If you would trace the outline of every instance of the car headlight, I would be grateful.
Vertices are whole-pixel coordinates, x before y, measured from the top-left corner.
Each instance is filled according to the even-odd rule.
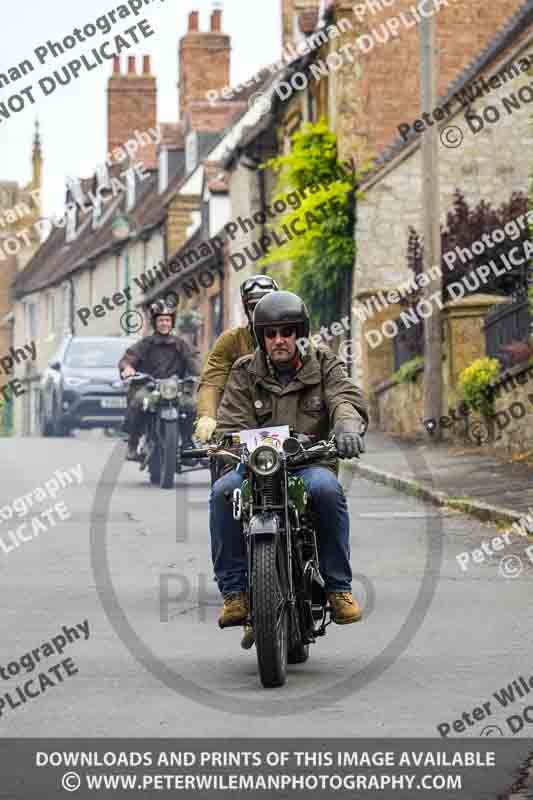
[[[90,383],[90,378],[69,377],[65,377],[65,383],[67,386],[74,387],[79,386]]]
[[[162,398],[166,400],[171,400],[176,398],[178,394],[178,381],[174,378],[169,378],[171,379],[164,380],[160,382],[159,389]]]
[[[277,472],[280,468],[281,462],[279,451],[274,447],[267,445],[260,445],[253,450],[249,460],[249,466],[255,473],[261,476],[270,476]]]

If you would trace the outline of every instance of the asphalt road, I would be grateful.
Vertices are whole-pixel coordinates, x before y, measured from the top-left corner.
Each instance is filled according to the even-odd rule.
[[[494,725],[507,737],[513,736],[506,718],[533,703],[533,689],[504,709],[493,695],[521,675],[527,682],[533,674],[531,579],[533,565],[524,553],[528,543],[514,538],[504,550],[462,572],[455,556],[470,551],[498,535],[496,529],[455,513],[446,513],[388,488],[348,476],[355,592],[367,607],[366,619],[358,625],[328,628],[327,636],[313,646],[309,663],[291,667],[286,687],[265,691],[258,681],[255,652],[240,650],[240,630],[219,631],[216,623],[220,602],[211,574],[207,513],[208,472],[196,470],[178,478],[177,492],[153,489],[134,464],[122,463],[126,447],[106,439],[14,439],[1,441],[0,510],[54,478],[54,472],[82,465],[82,482],[61,488],[54,501],[39,501],[17,525],[62,500],[71,516],[30,538],[8,552],[0,548],[1,645],[0,664],[3,668],[62,633],[60,628],[88,622],[89,634],[66,644],[61,656],[77,669],[29,701],[1,709],[0,725],[3,735],[75,737],[243,736],[398,737],[436,737],[437,726],[469,715],[463,736],[497,734]],[[518,555],[524,568],[519,576],[504,578],[497,567],[501,557],[515,554],[509,571],[518,571]],[[4,693],[31,675],[27,661],[23,672],[0,680]],[[0,520],[0,537],[7,542],[12,520]],[[490,712],[476,722],[471,712],[489,702]],[[526,723],[515,737],[532,736],[533,725]],[[41,656],[47,667],[61,659]]]

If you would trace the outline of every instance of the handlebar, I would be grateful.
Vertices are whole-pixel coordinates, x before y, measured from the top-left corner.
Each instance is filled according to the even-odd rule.
[[[167,380],[175,377],[180,384],[189,383],[197,383],[199,379],[195,376],[187,376],[183,378],[179,378],[176,376],[169,376],[169,378],[158,378],[146,373],[135,373],[135,374],[121,379],[124,384],[128,383],[146,381],[155,383],[158,381]]]
[[[197,459],[231,457],[240,462],[240,457],[236,451],[240,452],[243,445],[226,446],[222,440],[206,448],[182,451],[182,457],[189,459]],[[297,461],[299,456],[302,461],[310,461],[316,458],[323,458],[324,456],[339,457],[337,449],[333,439],[327,442],[323,442],[311,443],[307,446],[302,444],[302,449],[297,453],[290,456],[291,460]]]

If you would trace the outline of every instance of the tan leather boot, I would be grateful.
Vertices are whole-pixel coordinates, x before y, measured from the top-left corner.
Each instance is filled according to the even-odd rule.
[[[340,624],[347,624],[356,622],[361,620],[362,616],[362,612],[360,606],[354,598],[351,592],[328,592],[328,601],[332,611],[332,618],[335,623]]]
[[[224,606],[219,619],[219,626],[222,628],[234,626],[244,625],[248,615],[248,600],[246,592],[228,594],[224,596]]]

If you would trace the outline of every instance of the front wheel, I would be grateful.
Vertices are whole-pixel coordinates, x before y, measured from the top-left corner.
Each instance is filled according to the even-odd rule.
[[[256,647],[260,677],[263,687],[270,688],[282,686],[286,682],[287,665],[287,616],[285,602],[278,561],[281,554],[278,543],[278,538],[272,539],[256,539],[253,545],[252,574],[253,597],[252,601]]]
[[[160,488],[166,489],[173,488],[177,462],[178,440],[178,429],[176,423],[165,423],[161,430],[162,434],[159,446],[160,458],[160,478],[159,482]]]

